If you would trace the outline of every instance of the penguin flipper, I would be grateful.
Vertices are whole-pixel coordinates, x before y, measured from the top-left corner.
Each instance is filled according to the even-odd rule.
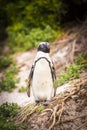
[[[53,83],[55,82],[56,78],[56,73],[53,61],[52,63],[51,70]],[[54,86],[54,97],[56,94],[56,88]]]
[[[30,96],[30,88],[32,80],[34,70],[34,66],[32,65],[29,76],[28,81],[27,90],[27,94],[29,98]]]
[[[54,82],[56,79],[56,75],[55,68],[53,66],[52,68],[53,80]]]
[[[56,80],[56,73],[53,61],[52,64],[51,69],[53,82]]]

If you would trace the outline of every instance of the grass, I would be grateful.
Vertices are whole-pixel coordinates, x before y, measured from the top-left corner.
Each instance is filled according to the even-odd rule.
[[[21,93],[26,92],[26,87],[22,86],[21,89],[20,87],[18,91]]]
[[[41,113],[45,108],[45,106],[40,106],[35,110],[39,113]]]
[[[7,91],[11,92],[16,86],[15,84],[20,81],[19,80],[19,79],[15,77],[17,76],[15,76],[18,71],[18,70],[15,64],[11,61],[11,63],[7,66],[9,67],[3,68],[4,70],[3,69],[4,79],[3,77],[0,81],[0,91],[4,91],[2,90]]]

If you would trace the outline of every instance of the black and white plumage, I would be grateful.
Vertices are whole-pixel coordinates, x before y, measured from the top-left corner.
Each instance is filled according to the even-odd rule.
[[[36,102],[39,102],[41,100],[45,100],[47,101],[43,104],[46,105],[49,103],[49,102],[52,96],[53,98],[54,94],[54,90],[53,83],[56,78],[55,69],[52,61],[49,55],[50,50],[49,43],[45,42],[41,42],[38,47],[38,51],[33,64],[31,68],[30,75],[29,73],[28,91],[29,89],[29,87],[30,87],[31,89],[31,93],[32,93]],[[28,96],[29,95],[29,91],[28,92]],[[30,86],[30,84],[31,86],[31,87]]]

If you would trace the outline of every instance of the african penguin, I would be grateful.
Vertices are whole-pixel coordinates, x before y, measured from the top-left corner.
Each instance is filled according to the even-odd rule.
[[[37,54],[34,61],[33,65],[32,65],[29,77],[29,85],[31,81],[31,93],[33,94],[35,101],[36,102],[45,101],[44,104],[44,105],[48,105],[51,99],[52,96],[53,98],[54,94],[54,90],[53,83],[56,78],[55,69],[52,61],[51,60],[50,55],[49,57],[50,47],[48,42],[41,42],[38,47],[37,52]]]

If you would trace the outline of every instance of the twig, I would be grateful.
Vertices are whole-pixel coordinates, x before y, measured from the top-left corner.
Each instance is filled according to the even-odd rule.
[[[15,120],[19,121],[25,117],[28,113],[27,114],[28,108],[30,110],[34,108],[35,106],[35,104],[29,104],[26,106],[21,108],[19,113],[18,113],[16,117],[15,116],[13,120],[15,121]]]
[[[32,111],[26,116],[30,116],[32,113],[36,112],[35,111],[38,107],[39,106],[35,106],[33,110],[32,108]]]
[[[56,114],[58,107],[58,105],[54,107],[54,110],[52,116],[51,114],[51,119],[53,116],[53,121],[51,126],[50,126],[48,130],[51,130],[53,127],[56,121]]]
[[[62,116],[64,106],[64,102],[62,102],[62,107],[59,115],[58,124],[60,122],[61,114]]]
[[[80,126],[75,129],[75,130],[79,130],[81,128],[85,126],[87,126],[87,122],[84,123],[80,125]]]
[[[62,120],[59,122],[62,123],[69,122],[79,118],[86,117],[87,115],[87,114],[83,114],[83,115],[72,117],[68,119]]]
[[[46,109],[42,111],[45,112],[49,111],[53,112],[53,109],[49,108]]]
[[[64,102],[70,97],[79,91],[73,91],[73,92],[68,95],[68,96],[63,99],[63,103]]]
[[[35,106],[30,113],[26,114],[26,112],[20,115],[19,117],[17,116],[15,123],[16,124],[22,123],[25,119],[26,121],[26,118],[30,116],[31,114],[35,112],[35,111],[38,107],[39,106]]]

